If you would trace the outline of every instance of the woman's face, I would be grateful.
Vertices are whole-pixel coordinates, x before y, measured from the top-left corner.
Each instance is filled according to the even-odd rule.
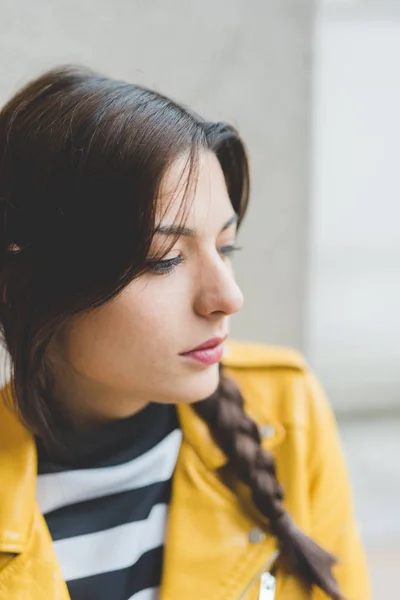
[[[56,357],[54,363],[58,392],[75,412],[81,413],[83,420],[100,420],[129,416],[149,402],[174,403],[189,403],[205,398],[214,392],[218,383],[219,349],[188,356],[187,352],[213,338],[225,338],[229,330],[229,317],[243,306],[243,297],[234,279],[230,258],[231,248],[235,243],[236,229],[235,214],[228,195],[222,171],[214,154],[205,151],[201,156],[197,184],[189,196],[184,232],[162,262],[130,284],[116,297],[101,307],[74,319],[55,340]],[[177,161],[165,176],[159,202],[157,223],[163,230],[156,234],[150,254],[172,239],[167,232],[168,227],[178,224],[183,194],[182,175],[183,161]]]

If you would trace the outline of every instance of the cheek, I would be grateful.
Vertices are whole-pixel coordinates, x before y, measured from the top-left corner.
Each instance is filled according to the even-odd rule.
[[[76,319],[70,326],[65,336],[64,345],[67,360],[73,367],[77,371],[93,377],[103,376],[107,377],[117,373],[121,376],[134,366],[154,365],[160,357],[181,351],[183,333],[185,329],[185,322],[181,320],[184,309],[172,285],[164,290],[153,290],[154,286],[133,281],[121,294],[99,309]]]

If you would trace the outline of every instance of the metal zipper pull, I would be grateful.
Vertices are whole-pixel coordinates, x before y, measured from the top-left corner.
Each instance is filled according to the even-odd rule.
[[[276,586],[276,579],[270,572],[266,572],[261,575],[259,595],[258,600],[274,600],[275,596]]]
[[[268,575],[275,581],[275,577],[268,572],[273,566],[280,554],[280,550],[276,550],[268,559],[263,566],[248,583],[242,592],[238,599],[239,600],[245,600],[250,589],[257,584],[261,577],[261,582],[263,575]],[[272,595],[268,596],[268,595],[263,596],[262,583],[261,585],[258,600],[274,600],[275,594],[275,584],[273,590]]]

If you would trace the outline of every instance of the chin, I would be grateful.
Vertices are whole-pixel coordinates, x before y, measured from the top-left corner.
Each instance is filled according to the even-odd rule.
[[[217,389],[219,382],[219,372],[218,363],[201,372],[191,376],[185,387],[186,389],[181,391],[184,393],[179,394],[180,398],[176,402],[181,403],[190,404],[204,399],[212,395]]]

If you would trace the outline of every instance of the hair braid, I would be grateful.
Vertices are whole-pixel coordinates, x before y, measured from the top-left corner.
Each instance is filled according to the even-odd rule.
[[[335,557],[326,551],[300,530],[295,524],[283,505],[283,490],[277,479],[274,459],[271,453],[261,448],[261,436],[257,425],[243,410],[243,398],[237,385],[230,379],[223,375],[220,368],[220,382],[217,391],[210,397],[194,405],[196,412],[208,425],[215,440],[227,456],[229,465],[236,477],[243,483],[249,486],[252,499],[257,509],[268,519],[271,532],[278,537],[283,551],[293,565],[310,583],[318,586],[327,593],[332,600],[344,600],[331,570],[336,561]]]

